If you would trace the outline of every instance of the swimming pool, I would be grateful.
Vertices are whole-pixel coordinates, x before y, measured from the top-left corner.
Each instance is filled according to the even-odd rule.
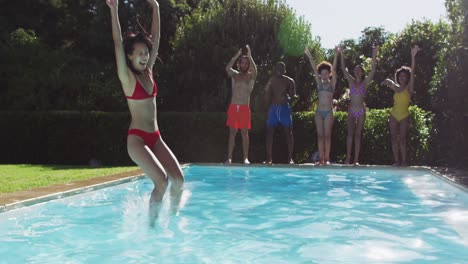
[[[183,198],[185,205],[178,216],[168,216],[167,196],[156,229],[149,229],[147,222],[147,205],[152,184],[147,178],[74,196],[0,213],[0,263],[468,263],[468,194],[436,177],[426,170],[393,170],[374,168],[351,169],[294,167],[290,168],[202,166],[191,165],[185,168],[187,182]]]

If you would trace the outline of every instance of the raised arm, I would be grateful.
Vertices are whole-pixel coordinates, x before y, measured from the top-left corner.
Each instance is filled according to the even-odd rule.
[[[271,102],[272,95],[271,86],[271,79],[270,79],[265,87],[265,91],[264,98],[266,105],[269,106]]]
[[[236,54],[230,61],[227,65],[226,67],[226,71],[229,76],[229,77],[233,78],[232,77],[238,74],[238,72],[232,68],[234,64],[238,58],[242,53],[242,49],[240,49]]]
[[[118,17],[118,0],[105,0],[110,9],[111,13],[112,34],[113,38],[116,58],[118,77],[124,87],[128,84],[130,77],[128,68],[126,62],[126,57],[123,45],[122,35],[121,34],[121,30]]]
[[[411,50],[411,70],[409,86],[409,90],[410,94],[412,94],[414,90],[414,78],[415,66],[416,62],[415,58],[417,54],[421,49],[416,45]]]
[[[373,79],[375,75],[377,64],[377,55],[379,50],[379,46],[375,46],[373,47],[372,58],[372,67],[371,71],[365,80],[365,84],[368,85]]]
[[[354,79],[352,75],[351,75],[346,67],[344,53],[344,47],[342,47],[339,52],[341,59],[341,68],[345,78],[347,79],[349,85],[351,85],[353,83]]]
[[[246,46],[247,50],[247,54],[249,61],[249,70],[251,78],[255,80],[257,76],[257,68],[255,63],[251,54],[251,50],[249,46],[249,45]]]
[[[295,81],[291,78],[290,79],[288,90],[289,98],[290,96],[289,100],[293,100],[293,99],[297,98],[296,89]]]
[[[155,0],[147,0],[150,4],[152,8],[152,18],[151,35],[152,47],[149,58],[148,65],[148,66],[151,70],[157,58],[160,41],[160,18],[159,5],[157,1]]]
[[[332,67],[332,76],[331,83],[334,89],[336,88],[337,78],[337,74],[336,70],[337,64],[337,58],[340,51],[340,47],[338,46],[336,47],[335,48],[335,52]]]
[[[320,86],[321,82],[319,76],[319,75],[318,71],[317,66],[308,48],[306,47],[305,49],[305,53],[308,58],[312,68],[313,69],[314,77],[318,86],[319,84]]]
[[[387,79],[382,82],[382,85],[386,86],[393,90],[395,93],[397,90],[400,86],[394,82],[394,81],[390,79]]]

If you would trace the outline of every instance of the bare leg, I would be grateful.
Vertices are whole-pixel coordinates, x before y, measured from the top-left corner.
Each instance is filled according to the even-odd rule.
[[[400,125],[399,129],[400,133],[400,143],[401,161],[401,165],[403,166],[407,166],[407,137],[410,120],[410,117],[408,117],[400,121]]]
[[[322,118],[316,112],[315,116],[315,120],[317,132],[317,138],[318,144],[319,156],[320,164],[324,165],[325,155],[324,135],[324,122]]]
[[[246,164],[250,164],[249,159],[248,161],[249,147],[249,134],[248,129],[242,129],[241,132],[243,148],[244,159],[244,163]]]
[[[228,157],[226,163],[230,164],[231,162],[232,164],[232,156],[235,144],[235,139],[237,132],[237,130],[233,128],[230,127],[229,130],[228,151]]]
[[[284,127],[285,134],[287,142],[288,148],[288,160],[289,164],[294,164],[293,157],[294,138],[293,136],[292,127]]]
[[[153,182],[155,186],[151,194],[149,208],[150,226],[154,226],[156,220],[158,216],[161,205],[161,202],[166,190],[168,183],[167,175],[164,169],[151,150],[145,145],[143,141],[139,136],[129,135],[127,139],[127,147],[130,158],[138,165]]]
[[[324,130],[325,146],[325,153],[326,161],[325,159],[326,164],[329,164],[330,159],[331,143],[331,136],[334,118],[333,114],[328,114],[324,121],[324,126],[325,132]]]
[[[362,131],[363,131],[366,115],[365,113],[358,118],[355,132],[354,136],[355,148],[354,163],[355,165],[359,165],[359,157],[361,145]]]
[[[391,115],[390,114],[389,121],[390,126],[391,138],[392,150],[394,158],[394,166],[398,166],[400,165],[399,158],[398,141],[399,125],[397,120]]]
[[[266,131],[266,143],[267,159],[265,163],[268,164],[272,164],[272,150],[273,138],[275,127],[269,126],[267,126]]]
[[[172,213],[177,214],[183,189],[184,181],[184,176],[179,164],[178,160],[169,148],[161,138],[155,145],[153,148],[154,153],[164,168],[171,182],[170,194],[171,196],[171,209]]]
[[[348,110],[347,125],[347,153],[346,158],[344,163],[346,164],[350,164],[351,158],[352,148],[353,138],[355,134],[356,124],[356,119]]]

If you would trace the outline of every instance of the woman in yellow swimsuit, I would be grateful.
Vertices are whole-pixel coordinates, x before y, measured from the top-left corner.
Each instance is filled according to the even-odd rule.
[[[382,84],[391,88],[394,92],[394,104],[390,112],[389,122],[391,131],[392,150],[395,162],[393,166],[407,166],[407,156],[406,149],[407,135],[410,118],[409,107],[411,99],[411,95],[414,89],[414,81],[415,59],[416,54],[421,50],[418,46],[414,46],[411,50],[411,58],[412,56],[411,68],[404,66],[397,70],[395,75],[396,83],[389,79],[386,79]],[[401,164],[400,161],[399,152],[401,152]]]

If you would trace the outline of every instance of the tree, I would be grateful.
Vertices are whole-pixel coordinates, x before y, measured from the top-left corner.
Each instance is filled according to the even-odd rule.
[[[404,65],[408,66],[411,62],[410,51],[411,46],[417,45],[423,49],[417,57],[415,92],[412,98],[413,103],[427,111],[432,111],[432,100],[433,92],[430,88],[430,83],[434,74],[436,65],[439,60],[440,51],[445,49],[450,45],[448,38],[450,30],[450,26],[446,23],[442,21],[435,23],[427,21],[414,21],[405,28],[401,33],[389,36],[388,40],[382,45],[379,58],[380,58],[373,84],[369,88],[369,93],[366,101],[369,107],[376,108],[390,107],[392,104],[392,92],[388,89],[381,87],[380,83],[387,78],[394,78],[394,74],[397,69]]]
[[[382,46],[389,38],[391,34],[382,27],[367,27],[362,31],[362,35],[358,40],[350,39],[345,40],[340,43],[341,46],[345,47],[345,62],[350,74],[356,65],[363,65],[367,72],[370,72],[371,68],[370,60],[372,55],[372,49],[374,45]],[[337,87],[338,93],[342,94],[344,89],[349,89],[347,82],[341,70],[338,70],[338,78]],[[339,109],[347,109],[346,100],[339,100]],[[333,52],[330,50],[328,60],[331,61]]]
[[[161,106],[171,109],[198,111],[224,111],[229,99],[230,87],[230,82],[224,70],[227,63],[237,50],[247,44],[251,46],[253,55],[258,67],[259,73],[252,97],[251,103],[253,110],[262,109],[263,95],[263,88],[266,83],[274,63],[283,60],[287,65],[287,71],[296,81],[299,94],[304,95],[302,100],[297,103],[296,109],[307,109],[311,107],[310,95],[312,79],[309,73],[310,67],[303,58],[302,53],[305,46],[309,45],[319,58],[323,58],[323,52],[320,48],[318,41],[312,39],[310,25],[302,19],[297,17],[291,9],[281,1],[275,0],[268,1],[252,0],[228,0],[224,1],[206,0],[199,3],[199,8],[183,19],[183,25],[179,26],[174,41],[175,53],[170,65],[160,74],[170,76],[166,94],[162,94],[167,102]]]
[[[433,102],[435,114],[435,124],[433,148],[433,162],[440,165],[449,166],[456,166],[467,167],[468,161],[468,141],[466,137],[466,132],[468,129],[468,91],[467,87],[468,81],[468,1],[464,0],[446,0],[445,4],[447,9],[450,22],[451,31],[448,40],[449,45],[444,49],[440,50],[440,57],[431,84],[431,88],[434,98]]]
[[[25,30],[21,28],[11,33],[6,44],[0,45],[0,55],[3,59],[0,63],[0,108],[18,110],[100,110],[107,111],[124,110],[126,106],[118,83],[113,65],[103,69],[103,63],[93,58],[82,57],[69,52],[65,49],[51,49],[31,30]]]
[[[56,110],[77,109],[82,110],[125,111],[126,107],[115,70],[115,62],[111,30],[109,8],[104,1],[87,0],[73,1],[58,0],[50,1],[1,1],[0,22],[4,22],[0,31],[0,56],[5,59],[0,62],[0,100],[2,109],[33,110]],[[180,17],[191,10],[185,1],[159,0],[162,24],[161,41],[159,56],[162,62],[168,62],[173,51],[172,42]],[[136,0],[120,1],[119,10],[120,20],[123,31],[149,31],[151,9],[146,1]],[[142,28],[138,25],[137,18],[141,15]]]

